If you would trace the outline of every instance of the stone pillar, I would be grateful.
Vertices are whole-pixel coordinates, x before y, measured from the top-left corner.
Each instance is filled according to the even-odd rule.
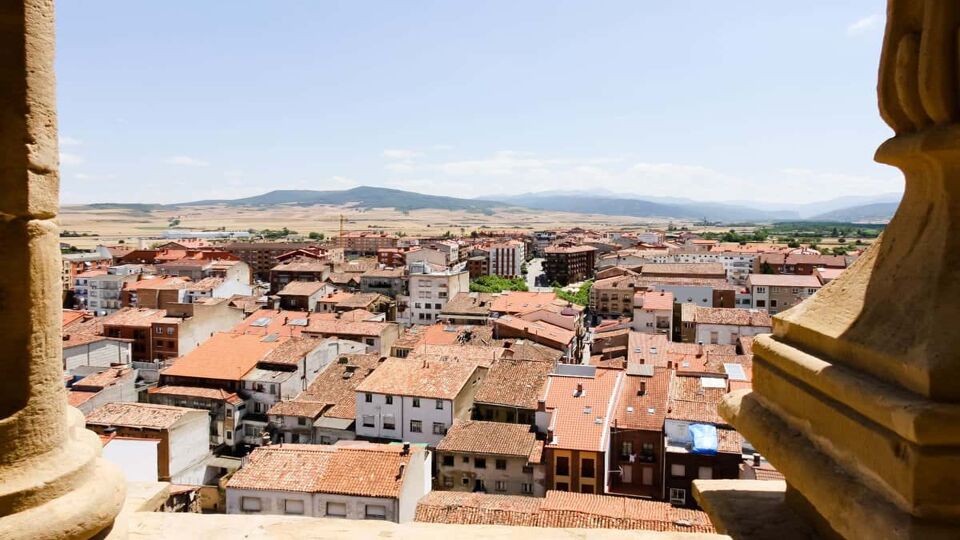
[[[784,474],[788,483],[787,502],[817,525],[823,534],[852,538],[957,538],[960,533],[960,243],[960,60],[958,56],[960,3],[953,0],[890,0],[879,74],[878,92],[881,115],[897,135],[880,146],[875,159],[901,169],[907,186],[900,208],[877,244],[840,277],[810,299],[774,319],[773,334],[754,341],[754,391],[729,394],[720,412]]]
[[[6,0],[0,3],[0,244],[4,258],[0,273],[0,469],[0,538],[88,538],[110,528],[124,498],[124,480],[119,470],[100,459],[100,440],[85,428],[83,415],[66,405],[61,356],[61,298],[59,240],[56,219],[58,208],[58,156],[54,64],[54,12],[52,0]]]

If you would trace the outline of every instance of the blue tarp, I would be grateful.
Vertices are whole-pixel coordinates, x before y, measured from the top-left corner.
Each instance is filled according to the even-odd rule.
[[[691,452],[697,454],[716,455],[718,447],[718,439],[717,430],[715,426],[707,424],[691,424],[688,428],[692,439]]]

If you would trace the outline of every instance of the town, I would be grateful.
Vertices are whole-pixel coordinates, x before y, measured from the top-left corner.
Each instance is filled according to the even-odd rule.
[[[776,469],[716,412],[722,395],[751,386],[753,336],[771,332],[771,316],[804,301],[842,273],[861,253],[855,249],[836,255],[771,241],[732,242],[674,227],[662,230],[491,230],[430,238],[346,231],[325,240],[232,238],[230,234],[177,232],[178,240],[153,241],[148,248],[116,243],[85,251],[63,246],[63,364],[69,404],[86,414],[86,426],[102,437],[105,458],[121,466],[129,479],[170,482],[169,511],[239,514],[262,513],[441,523],[637,528],[708,533],[714,530],[692,495],[693,479],[783,479]]]

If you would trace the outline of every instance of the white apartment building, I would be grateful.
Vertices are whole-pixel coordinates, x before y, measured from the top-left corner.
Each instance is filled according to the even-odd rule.
[[[505,277],[516,277],[522,275],[521,268],[525,260],[525,247],[523,242],[515,240],[511,240],[506,242],[492,244],[489,248],[489,274]]]
[[[443,438],[455,419],[465,420],[469,419],[477,386],[486,374],[487,368],[465,360],[422,360],[412,356],[404,359],[388,358],[356,388],[356,432],[358,436],[380,440],[384,439],[426,444],[435,447]]]
[[[449,299],[460,293],[469,291],[469,273],[464,270],[444,270],[425,273],[410,273],[408,280],[408,295],[399,297],[399,304],[406,307],[398,313],[397,321],[406,324],[421,324],[430,325],[437,321],[441,312],[446,306]],[[415,269],[428,270],[430,266],[414,266]]]
[[[99,316],[108,315],[117,311],[122,307],[121,292],[126,282],[136,281],[136,274],[126,274],[122,275],[112,274],[90,276],[83,279],[83,283],[81,287],[79,277],[77,295],[84,307]]]

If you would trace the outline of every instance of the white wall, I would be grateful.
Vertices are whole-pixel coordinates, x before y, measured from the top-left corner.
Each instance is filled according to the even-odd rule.
[[[690,286],[662,284],[652,285],[652,288],[657,291],[664,291],[673,293],[676,303],[693,303],[699,306],[706,307],[713,307],[713,289],[708,286]]]
[[[209,412],[205,410],[199,410],[184,416],[178,424],[174,425],[169,434],[169,469],[172,481],[176,483],[189,483],[182,481],[184,476],[195,476],[197,464],[203,464],[209,454],[210,428]],[[199,475],[202,482],[202,469]]]
[[[717,344],[736,344],[739,337],[753,336],[765,333],[770,333],[773,329],[768,326],[761,327],[753,326],[744,326],[709,324],[701,324],[697,323],[696,341],[706,344],[712,343],[710,337],[712,332],[717,332],[718,336]],[[736,337],[732,336],[736,333]]]
[[[131,343],[109,339],[105,339],[91,343],[63,349],[63,359],[66,372],[70,372],[75,369],[82,366],[109,367],[113,364],[129,364],[131,360]]]
[[[454,403],[449,400],[441,400],[444,409],[437,409],[434,399],[421,398],[419,407],[413,407],[414,398],[402,396],[393,396],[393,404],[386,404],[387,396],[382,394],[372,394],[372,402],[366,403],[364,392],[356,392],[356,431],[358,436],[387,439],[435,445],[442,439],[443,435],[433,435],[433,422],[442,423],[447,430],[453,422]],[[396,429],[390,430],[383,427],[383,420],[386,415],[393,415]],[[410,432],[410,420],[421,420],[422,433]],[[374,416],[374,427],[365,427],[362,421],[365,415]]]
[[[129,483],[130,481],[158,482],[158,470],[157,466],[159,439],[133,439],[115,438],[103,447],[103,457],[108,461],[120,467]]]

